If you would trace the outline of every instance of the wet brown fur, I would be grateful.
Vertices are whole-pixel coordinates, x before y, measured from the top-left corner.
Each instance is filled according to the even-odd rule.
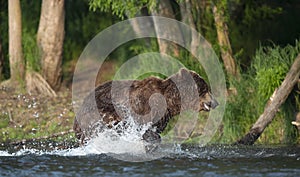
[[[130,108],[131,111],[135,113],[135,120],[141,124],[145,124],[151,121],[156,130],[147,130],[143,137],[143,139],[149,142],[161,140],[159,134],[163,131],[172,117],[179,114],[181,110],[190,109],[197,111],[205,110],[204,103],[211,105],[212,99],[209,89],[209,87],[203,79],[196,73],[182,68],[179,72],[164,80],[155,77],[151,77],[143,80],[121,81],[110,81],[98,86],[95,90],[95,95],[97,108],[93,108],[91,99],[92,101],[93,93],[86,97],[81,107],[76,116],[73,127],[77,138],[82,140],[93,136],[93,128],[99,128],[111,128],[119,124],[126,115],[118,106]],[[112,97],[111,90],[113,85],[117,92],[114,98]],[[153,104],[148,101],[154,93],[159,95],[152,100]],[[128,94],[126,88],[129,88],[129,101],[124,95]],[[165,104],[166,106],[165,110],[161,110],[160,106]],[[197,95],[190,94],[193,90]],[[99,120],[102,125],[99,125]]]

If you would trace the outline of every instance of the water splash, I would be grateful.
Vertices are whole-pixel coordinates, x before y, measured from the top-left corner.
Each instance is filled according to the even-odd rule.
[[[151,126],[151,122],[144,124],[140,124],[136,122],[131,114],[128,109],[124,110],[124,120],[119,122],[119,123],[110,128],[108,128],[100,122],[98,122],[92,126],[95,128],[92,128],[94,136],[82,147],[70,148],[62,150],[55,147],[59,146],[52,143],[44,144],[39,143],[28,146],[24,145],[23,147],[20,146],[18,151],[14,152],[4,151],[0,151],[0,156],[20,156],[29,154],[40,155],[48,155],[71,156],[83,156],[91,154],[107,154],[121,160],[130,161],[139,161],[152,160],[156,158],[162,157],[162,153],[158,150],[156,153],[152,154],[147,153],[145,147],[150,144],[142,140],[142,136]],[[43,147],[38,149],[34,149],[34,147],[39,147]],[[53,150],[46,150],[51,149]]]

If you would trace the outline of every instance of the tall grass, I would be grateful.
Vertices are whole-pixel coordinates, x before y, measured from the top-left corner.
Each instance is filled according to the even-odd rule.
[[[242,75],[240,81],[230,81],[230,85],[237,89],[237,94],[233,94],[229,96],[223,122],[224,123],[223,134],[221,141],[227,143],[233,142],[244,135],[251,127],[262,113],[266,103],[271,95],[273,94],[274,90],[280,86],[293,62],[296,57],[300,52],[300,42],[296,41],[295,46],[290,45],[283,47],[273,45],[272,47],[261,47],[257,50],[252,62],[251,67],[247,73]],[[290,122],[295,119],[295,115],[300,106],[299,101],[299,95],[295,88],[286,101],[281,107],[274,120],[265,130],[257,142],[262,143],[267,143],[271,144],[284,143],[292,143],[296,141],[297,135],[296,129]]]

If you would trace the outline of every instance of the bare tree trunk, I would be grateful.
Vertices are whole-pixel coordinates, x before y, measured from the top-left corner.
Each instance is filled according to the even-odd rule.
[[[63,46],[64,34],[64,22],[65,18],[64,5],[64,0],[43,0],[39,25],[37,37],[37,43],[40,48],[41,52],[42,74],[45,79],[54,90],[58,90],[60,86],[61,82],[62,68],[61,69],[62,59]]]
[[[239,74],[237,69],[236,64],[232,55],[232,50],[231,45],[229,40],[229,36],[228,27],[225,21],[224,15],[225,15],[223,10],[221,9],[223,8],[218,8],[217,5],[212,4],[213,11],[214,17],[217,33],[218,41],[220,46],[221,54],[224,64],[226,71],[229,75],[233,76],[238,77]]]
[[[182,22],[187,24],[192,28],[196,30],[197,30],[196,27],[192,13],[192,7],[191,2],[190,0],[186,0],[181,4],[180,9],[182,16]],[[192,33],[191,36],[191,40],[190,44],[191,52],[196,55],[199,44],[198,33]]]
[[[3,74],[2,74],[4,62],[4,57],[2,49],[2,42],[0,38],[0,82],[3,78]]]
[[[295,60],[281,85],[278,89],[276,89],[266,105],[263,114],[261,114],[259,118],[246,135],[241,139],[236,142],[236,144],[252,145],[257,140],[264,130],[272,121],[275,116],[275,115],[279,110],[280,106],[283,104],[297,82],[298,82],[300,74],[300,53]]]
[[[139,35],[143,33],[143,30],[142,32],[144,25],[142,28],[141,24],[149,26],[149,28],[153,27],[153,21],[149,22],[149,24],[145,24],[145,22],[140,19],[136,18],[136,19],[131,21],[131,25],[134,31],[137,35]],[[149,10],[145,9],[142,9],[140,12],[135,15],[135,17],[140,17],[147,16],[150,15],[146,12]],[[143,39],[143,40],[145,43],[147,47],[151,47],[151,43],[150,39],[146,38]]]
[[[170,53],[175,56],[179,56],[179,46],[173,43],[171,43],[163,39],[159,39],[162,38],[168,36],[169,39],[174,38],[178,39],[179,37],[183,42],[183,38],[179,26],[168,26],[168,24],[159,24],[154,18],[154,24],[157,35],[160,53]],[[170,0],[161,0],[158,5],[158,9],[151,13],[155,16],[160,16],[175,19],[174,13],[171,5]],[[176,36],[172,36],[172,37],[169,36],[171,34],[176,34]]]
[[[20,1],[18,0],[10,0],[8,1],[9,21],[9,56],[10,70],[11,82],[14,83],[19,83],[24,80],[25,76],[25,61],[23,60],[22,43],[22,31],[21,12]]]

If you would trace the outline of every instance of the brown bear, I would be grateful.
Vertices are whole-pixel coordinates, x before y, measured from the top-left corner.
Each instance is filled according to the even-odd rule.
[[[73,128],[77,138],[81,140],[81,143],[95,135],[101,130],[115,128],[117,131],[126,128],[126,119],[129,113],[139,125],[151,124],[150,128],[140,137],[147,142],[152,143],[160,142],[160,134],[166,127],[170,119],[184,110],[203,111],[209,111],[219,105],[210,92],[208,84],[195,72],[185,69],[181,69],[178,73],[174,74],[164,80],[156,77],[152,77],[142,80],[130,80],[110,81],[100,85],[84,99],[83,103],[76,115]]]

